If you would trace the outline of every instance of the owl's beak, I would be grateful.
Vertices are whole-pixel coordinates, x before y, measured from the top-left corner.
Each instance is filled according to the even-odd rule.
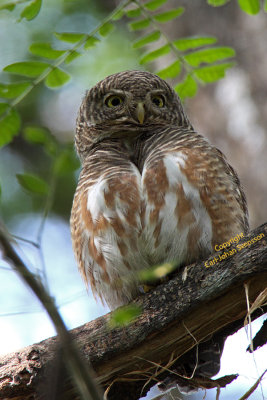
[[[143,124],[145,116],[145,112],[144,105],[142,102],[139,102],[137,105],[136,109],[136,113],[138,120],[141,123],[139,124]]]

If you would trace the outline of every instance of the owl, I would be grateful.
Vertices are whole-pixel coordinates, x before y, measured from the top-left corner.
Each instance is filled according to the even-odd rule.
[[[248,232],[248,220],[246,200],[237,175],[222,153],[194,130],[176,93],[165,81],[152,73],[141,71],[125,71],[107,77],[87,92],[79,111],[75,141],[77,152],[82,162],[82,169],[74,199],[71,216],[71,230],[74,250],[81,274],[87,285],[90,284],[93,294],[105,302],[112,309],[128,303],[140,294],[139,271],[162,263],[174,261],[177,266],[185,265],[206,257],[213,252],[216,244],[222,244],[238,234]]]
[[[87,285],[89,284],[94,295],[103,301],[112,309],[127,304],[140,294],[139,271],[166,262],[174,262],[177,267],[205,258],[213,252],[216,244],[222,244],[237,235],[248,231],[248,217],[246,200],[237,175],[222,153],[194,130],[175,91],[163,80],[152,73],[141,71],[125,71],[107,77],[87,92],[79,110],[75,140],[76,148],[82,164],[82,169],[74,198],[71,216],[71,231],[74,250],[81,274]]]

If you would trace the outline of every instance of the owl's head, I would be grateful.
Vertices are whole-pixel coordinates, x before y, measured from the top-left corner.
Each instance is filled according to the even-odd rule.
[[[156,75],[148,72],[135,70],[133,71],[126,71],[114,74],[107,77],[98,83],[86,93],[80,108],[77,120],[76,145],[78,153],[81,157],[87,151],[96,143],[108,138],[116,138],[127,139],[127,137],[136,137],[146,131],[155,130],[155,126],[177,125],[182,126],[189,125],[189,122],[183,109],[179,98],[173,89],[163,80]]]

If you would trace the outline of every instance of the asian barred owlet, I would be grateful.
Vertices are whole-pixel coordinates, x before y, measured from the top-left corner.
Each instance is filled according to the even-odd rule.
[[[89,90],[82,102],[77,120],[76,148],[82,163],[82,169],[73,204],[71,219],[71,229],[74,250],[80,271],[86,283],[90,284],[93,293],[107,303],[111,309],[128,303],[139,294],[138,270],[174,260],[177,266],[189,264],[212,253],[216,244],[224,243],[241,232],[246,233],[248,229],[248,221],[246,200],[237,175],[220,151],[208,143],[206,139],[194,131],[175,91],[162,79],[151,73],[140,71],[126,71],[109,76]]]

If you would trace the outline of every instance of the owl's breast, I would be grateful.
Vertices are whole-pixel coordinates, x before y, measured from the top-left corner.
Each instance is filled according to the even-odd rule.
[[[126,304],[138,295],[138,270],[173,260],[177,266],[195,261],[212,253],[215,243],[220,244],[239,233],[244,232],[244,212],[240,206],[240,195],[234,179],[225,166],[225,162],[211,153],[209,159],[199,150],[186,149],[173,151],[155,152],[145,159],[142,172],[129,159],[108,161],[107,166],[90,180],[82,177],[79,184],[82,190],[78,190],[74,201],[72,215],[72,232],[74,248],[81,272],[87,282],[90,282],[93,292],[106,301],[111,308]]]

